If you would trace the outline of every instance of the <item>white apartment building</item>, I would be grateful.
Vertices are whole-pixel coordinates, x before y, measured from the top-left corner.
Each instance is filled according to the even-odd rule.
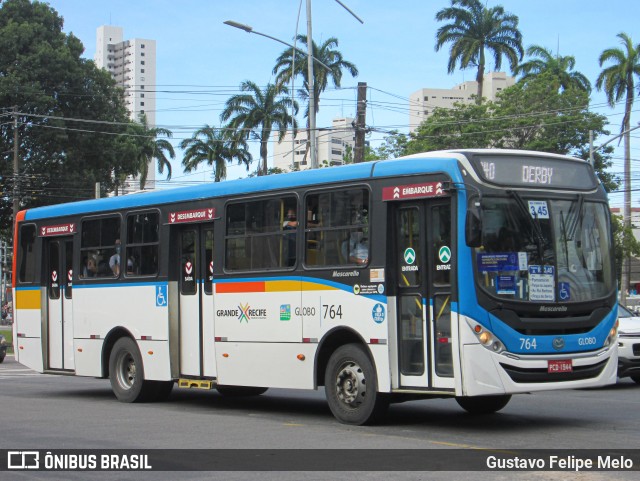
[[[346,152],[350,150],[352,156],[355,145],[355,130],[352,125],[354,118],[337,118],[332,121],[332,128],[321,128],[316,131],[316,140],[318,164],[320,167],[342,165]],[[307,132],[306,128],[300,128],[292,142],[293,131],[287,131],[283,141],[278,143],[278,132],[272,132],[273,156],[273,166],[287,171],[296,170],[305,170],[310,168],[310,156],[305,157],[307,142]]]
[[[124,89],[126,105],[132,120],[138,121],[143,113],[146,117],[148,126],[152,128],[156,126],[156,41],[149,39],[123,39],[123,28],[115,26],[100,26],[97,30],[96,52],[94,59],[97,66],[110,72],[118,85]],[[146,187],[155,188],[155,165],[149,165]],[[132,188],[136,183],[132,179],[128,179]]]
[[[450,89],[445,89],[423,88],[411,94],[409,107],[410,115],[410,131],[412,132],[433,113],[434,108],[453,108],[455,102],[470,103],[474,101],[472,96],[477,94],[478,83],[475,81],[468,81],[457,85]],[[483,96],[489,100],[496,100],[498,92],[515,84],[515,78],[507,75],[503,72],[489,72],[484,75],[483,90]]]

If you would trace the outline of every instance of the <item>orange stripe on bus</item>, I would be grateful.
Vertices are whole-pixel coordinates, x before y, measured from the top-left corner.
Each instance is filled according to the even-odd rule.
[[[216,283],[216,293],[242,293],[261,292],[265,292],[265,282],[240,282],[236,283],[230,282],[232,283]]]

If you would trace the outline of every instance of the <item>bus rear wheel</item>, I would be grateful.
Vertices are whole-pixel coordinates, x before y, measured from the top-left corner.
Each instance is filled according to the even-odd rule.
[[[155,383],[149,381],[145,381],[143,364],[140,352],[134,340],[128,337],[123,337],[116,342],[110,355],[109,362],[109,375],[112,389],[117,399],[122,402],[132,403],[133,402],[144,402],[150,400],[157,392]]]
[[[498,395],[494,396],[484,396],[462,397],[456,397],[456,400],[461,407],[469,413],[473,415],[482,415],[494,413],[502,409],[507,405],[511,398],[511,395]]]
[[[375,368],[367,353],[360,344],[348,344],[338,348],[329,359],[325,373],[325,392],[330,409],[334,415],[341,423],[355,425],[373,424],[382,420],[389,405],[389,397],[377,392],[377,378]]]

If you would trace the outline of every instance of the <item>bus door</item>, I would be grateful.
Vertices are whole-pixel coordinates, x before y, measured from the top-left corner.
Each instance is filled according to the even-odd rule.
[[[454,389],[452,353],[451,290],[452,267],[451,208],[450,199],[442,199],[399,203],[395,207],[395,277],[397,297],[397,342],[399,381],[400,387],[409,387],[445,390]]]
[[[44,244],[46,268],[47,303],[46,326],[48,357],[48,369],[74,370],[73,330],[72,289],[73,272],[72,267],[73,242],[71,237],[58,237],[45,240]]]
[[[193,224],[179,228],[179,254],[174,261],[178,263],[179,317],[180,374],[185,376],[206,377],[216,377],[214,343],[214,311],[212,290],[213,282],[213,260],[214,230],[212,222],[206,224]]]

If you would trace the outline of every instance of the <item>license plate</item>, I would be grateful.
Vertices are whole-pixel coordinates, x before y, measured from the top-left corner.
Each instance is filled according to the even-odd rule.
[[[548,360],[548,373],[559,373],[572,372],[573,370],[572,362],[571,358],[566,360]]]

